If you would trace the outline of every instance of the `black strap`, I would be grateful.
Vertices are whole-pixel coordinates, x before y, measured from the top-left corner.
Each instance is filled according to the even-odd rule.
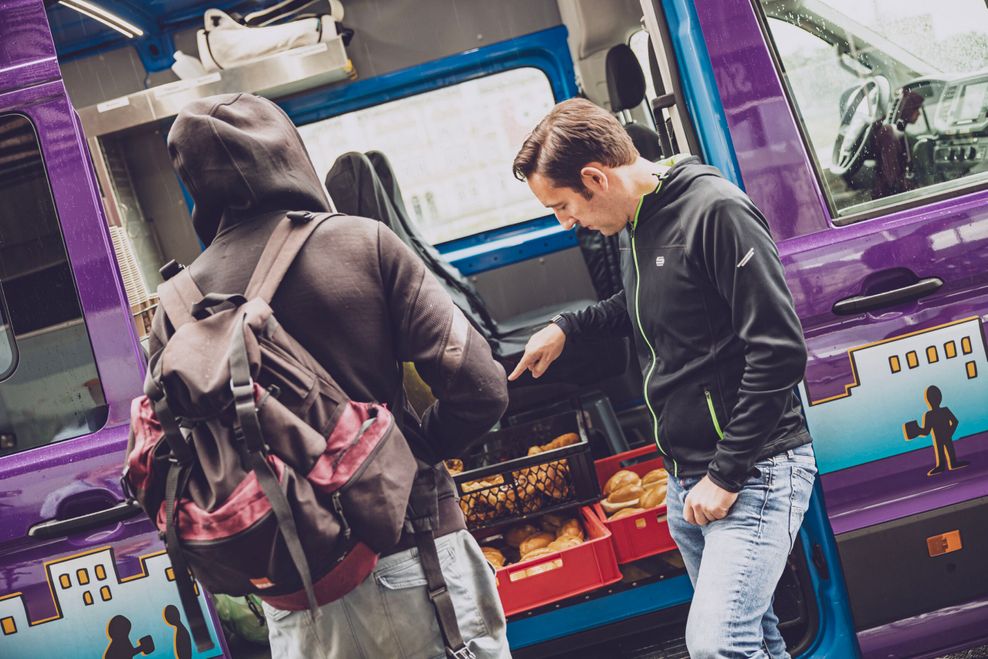
[[[451,659],[476,659],[475,655],[465,644],[459,629],[455,609],[441,567],[435,542],[434,531],[438,524],[438,503],[434,469],[423,469],[417,474],[409,504],[407,525],[411,527],[426,582],[429,598],[433,605],[444,642],[446,655]]]
[[[273,297],[282,280],[306,241],[315,229],[325,220],[341,215],[340,213],[314,213],[306,211],[291,212],[275,227],[264,248],[246,287],[244,295],[248,300],[259,297],[269,303]]]
[[[191,573],[181,549],[181,544],[175,524],[177,500],[184,491],[188,481],[191,463],[181,463],[173,458],[167,474],[165,487],[166,525],[165,537],[166,549],[172,567],[179,596],[189,624],[190,631],[199,652],[204,652],[214,647],[195,589]]]
[[[254,384],[251,376],[244,333],[249,330],[245,313],[241,323],[235,332],[229,358],[231,382],[237,419],[235,429],[243,443],[249,467],[253,472],[275,515],[279,530],[288,550],[294,566],[302,581],[313,617],[318,609],[309,565],[300,541],[292,512],[286,495],[271,465],[268,461],[254,397]]]

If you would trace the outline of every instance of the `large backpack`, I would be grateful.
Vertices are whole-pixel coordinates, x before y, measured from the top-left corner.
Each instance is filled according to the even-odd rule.
[[[375,568],[378,554],[392,548],[401,537],[417,464],[401,431],[385,405],[351,401],[325,369],[279,325],[270,308],[270,300],[306,239],[327,215],[292,213],[275,228],[242,295],[202,295],[186,269],[159,286],[160,305],[175,331],[151,359],[142,396],[132,402],[130,438],[123,481],[163,535],[183,606],[199,650],[212,646],[189,570],[208,591],[233,595],[253,594],[282,609],[315,609],[351,591]]]

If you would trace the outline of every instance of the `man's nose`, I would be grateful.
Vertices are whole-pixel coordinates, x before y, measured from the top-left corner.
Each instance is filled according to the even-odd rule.
[[[569,215],[563,214],[557,211],[554,212],[557,221],[567,230],[572,229],[576,222],[575,218]]]

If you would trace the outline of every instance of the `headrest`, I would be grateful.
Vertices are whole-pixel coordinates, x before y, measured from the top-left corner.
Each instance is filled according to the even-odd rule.
[[[625,44],[618,44],[609,50],[606,57],[606,76],[612,112],[618,112],[636,107],[643,101],[645,94],[645,79],[639,63],[631,48]]]

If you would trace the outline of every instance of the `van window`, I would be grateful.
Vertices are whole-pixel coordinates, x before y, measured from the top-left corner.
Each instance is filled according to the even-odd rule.
[[[988,182],[988,10],[982,0],[871,0],[816,0],[812,2],[760,0],[792,103],[837,223],[859,220],[889,206],[946,194]]]
[[[513,159],[532,126],[550,110],[555,101],[546,75],[536,68],[521,68],[479,78],[301,126],[299,130],[320,177],[324,177],[338,156],[346,152],[378,150],[390,159],[409,213],[429,242],[435,244],[547,215],[547,211],[534,198],[526,186],[514,179],[511,170]]]
[[[0,456],[97,431],[106,420],[107,408],[60,228],[35,127],[26,116],[15,114],[0,115],[0,315]]]

